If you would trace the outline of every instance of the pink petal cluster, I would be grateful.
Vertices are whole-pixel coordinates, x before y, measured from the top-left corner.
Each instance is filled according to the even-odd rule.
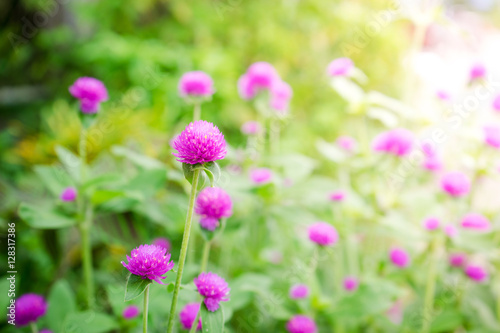
[[[469,192],[470,188],[470,182],[467,176],[463,173],[456,171],[452,171],[454,172],[449,172],[443,175],[441,179],[441,188],[451,196],[456,197],[460,197],[465,195]]]
[[[204,297],[204,302],[208,310],[212,312],[216,311],[219,307],[220,302],[229,300],[229,293],[230,289],[227,284],[225,280],[221,277],[214,273],[209,272],[207,273],[201,273],[198,277],[194,279],[194,283],[200,295]]]
[[[444,226],[444,231],[446,235],[450,238],[454,238],[458,235],[458,231],[456,227],[455,226],[451,224],[448,224]]]
[[[128,269],[131,273],[140,277],[158,282],[160,284],[164,284],[161,280],[166,278],[164,275],[174,267],[174,261],[169,262],[171,255],[165,248],[159,246],[144,244],[131,251],[131,256],[126,256],[129,263],[121,262],[124,267]]]
[[[70,202],[75,200],[77,196],[77,190],[73,187],[68,187],[64,189],[60,196],[61,201]]]
[[[423,227],[428,230],[430,231],[438,229],[440,225],[440,222],[438,218],[433,217],[429,217],[423,221]]]
[[[440,99],[444,101],[448,101],[451,100],[451,96],[450,93],[444,90],[440,90],[436,91],[436,96]]]
[[[480,214],[474,213],[468,213],[468,214],[464,216],[461,222],[461,226],[466,229],[472,229],[478,231],[487,231],[491,228],[490,222],[486,217]]]
[[[247,100],[252,99],[261,91],[265,90],[270,91],[274,83],[281,80],[275,68],[270,64],[266,62],[256,62],[249,67],[244,75],[239,78],[238,83],[238,90],[242,98]]]
[[[433,145],[428,143],[424,143],[423,145],[422,143],[422,150],[424,153],[425,158],[423,164],[422,163],[423,168],[424,168],[430,171],[438,171],[442,168],[442,164],[441,159],[436,151],[436,150]]]
[[[180,311],[179,315],[179,319],[182,326],[184,330],[190,330],[198,314],[200,308],[200,304],[196,303],[189,303],[184,306],[184,308]],[[196,329],[197,331],[202,329],[202,323],[201,318],[199,318],[197,327]]]
[[[190,123],[182,133],[174,139],[173,146],[178,152],[173,154],[179,162],[190,164],[201,164],[222,159],[226,156],[227,151],[226,142],[223,135],[216,126],[209,122],[200,120],[195,122]]]
[[[124,319],[129,320],[135,318],[139,315],[140,311],[139,308],[135,305],[129,305],[131,306],[127,306],[123,311],[122,315]]]
[[[37,294],[29,293],[30,294],[25,294],[15,300],[15,325],[21,327],[37,321],[40,317],[44,316],[47,310],[48,306],[43,296]]]
[[[339,237],[336,229],[331,225],[325,222],[318,222],[311,225],[308,229],[309,239],[313,242],[321,246],[327,246],[335,244],[338,240]]]
[[[392,154],[396,156],[404,156],[410,153],[413,147],[413,143],[414,139],[413,133],[406,129],[402,128],[399,128],[387,131],[380,134],[375,138],[372,144],[373,151],[388,153],[386,154]]]
[[[357,141],[352,137],[348,136],[339,136],[336,141],[337,146],[338,146],[342,149],[347,152],[352,152],[356,149],[357,145]]]
[[[449,257],[449,262],[451,266],[456,267],[462,267],[465,263],[467,258],[465,253],[451,253]]]
[[[291,287],[289,293],[291,299],[303,299],[308,297],[309,295],[309,288],[304,284],[298,284]]]
[[[464,270],[465,274],[471,279],[477,282],[482,282],[488,279],[488,272],[482,267],[478,265],[475,265],[471,264],[467,266],[466,266]]]
[[[410,262],[410,258],[408,253],[404,249],[400,248],[392,248],[390,252],[390,259],[392,263],[396,266],[400,268],[404,268],[408,266]]]
[[[80,108],[83,113],[91,114],[99,112],[98,111],[101,103],[108,100],[108,94],[107,90],[105,86],[101,81],[91,77],[81,77],[76,80],[72,86],[70,86],[69,91],[72,96],[80,100]]]
[[[289,103],[292,97],[293,93],[292,89],[289,84],[281,80],[277,80],[272,84],[270,92],[271,96],[270,101],[270,106],[275,110],[283,114],[287,112]]]
[[[184,74],[181,78],[178,85],[178,90],[181,97],[208,97],[214,94],[213,80],[209,75],[202,71],[192,71]]]
[[[496,126],[486,126],[482,129],[484,130],[484,139],[486,144],[494,148],[500,148],[500,127]]]
[[[271,170],[267,168],[259,168],[251,170],[250,174],[250,178],[254,184],[255,184],[259,185],[268,183],[272,180],[273,176],[273,174]]]
[[[316,333],[317,331],[317,327],[314,321],[314,320],[307,316],[303,315],[295,315],[287,322],[286,327],[287,331],[290,333]]]
[[[255,121],[249,121],[245,123],[244,123],[241,128],[241,132],[246,135],[255,135],[263,132],[263,130],[262,126],[259,122]]]
[[[486,67],[481,63],[475,63],[471,68],[469,74],[471,80],[474,80],[484,78],[486,75]]]
[[[170,241],[166,238],[162,237],[158,237],[153,240],[152,244],[160,247],[165,249],[167,252],[171,250],[171,245]]]
[[[359,282],[357,278],[352,276],[349,276],[344,279],[343,284],[345,290],[350,292],[355,291],[358,287],[359,286]]]
[[[341,190],[337,190],[329,194],[329,198],[331,201],[340,202],[344,200],[346,196],[346,195],[345,191]]]
[[[337,58],[330,62],[327,68],[327,73],[331,76],[349,76],[354,68],[354,64],[352,60],[348,58],[344,57],[342,58]]]
[[[500,95],[499,95],[497,96],[496,96],[492,103],[492,106],[495,111],[500,112]]]
[[[230,197],[223,189],[216,187],[207,187],[201,191],[196,200],[195,207],[195,212],[201,216],[200,223],[201,227],[208,230],[213,231],[220,225],[219,220],[224,217],[229,218],[232,214],[232,201]]]

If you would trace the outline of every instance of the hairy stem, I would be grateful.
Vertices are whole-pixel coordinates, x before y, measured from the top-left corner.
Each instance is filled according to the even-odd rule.
[[[147,333],[148,315],[149,294],[149,289],[150,285],[149,283],[144,292],[144,300],[143,319],[143,333]]]

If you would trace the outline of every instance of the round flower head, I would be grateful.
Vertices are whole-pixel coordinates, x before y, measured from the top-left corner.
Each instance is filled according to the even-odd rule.
[[[398,128],[379,134],[374,140],[372,146],[374,151],[387,153],[388,154],[392,154],[396,156],[404,156],[410,153],[412,149],[414,140],[412,132],[406,129]]]
[[[352,152],[356,149],[357,143],[355,139],[349,136],[341,136],[337,138],[336,143],[337,145],[345,151],[348,152]]]
[[[287,331],[290,333],[316,333],[317,331],[317,327],[314,321],[310,318],[304,315],[295,315],[287,322],[286,327]]]
[[[219,226],[219,219],[226,217],[230,217],[232,214],[232,202],[230,197],[223,189],[215,187],[207,187],[201,191],[196,200],[195,207],[195,212],[201,216],[200,223],[201,227],[208,230],[213,231]]]
[[[458,197],[466,195],[470,189],[470,182],[466,175],[460,172],[450,172],[442,176],[441,181],[441,185],[442,189],[450,195],[454,197]]]
[[[227,153],[226,146],[226,142],[223,135],[216,126],[211,123],[201,120],[190,123],[186,128],[173,142],[173,147],[179,152],[174,154],[179,162],[190,164],[201,164],[218,160],[223,159]]]
[[[206,97],[210,96],[214,94],[213,81],[209,75],[202,71],[192,71],[184,74],[181,78],[178,85],[178,90],[181,97]]]
[[[410,258],[408,254],[404,249],[400,248],[393,248],[390,252],[390,259],[393,264],[398,267],[403,268],[407,267],[408,266],[410,262]]]
[[[500,148],[500,128],[496,126],[485,126],[484,129],[484,135],[485,143],[490,146],[494,148]]]
[[[343,282],[344,288],[347,291],[354,291],[358,288],[359,284],[359,282],[357,278],[353,277],[346,277]]]
[[[498,95],[493,101],[492,106],[495,111],[500,112],[500,95]]]
[[[307,285],[302,284],[298,284],[291,287],[289,293],[291,299],[303,299],[308,297],[309,295],[309,289],[307,286]]]
[[[480,214],[474,213],[470,213],[465,216],[464,217],[461,222],[461,226],[466,229],[472,229],[478,231],[488,231],[490,228],[490,222],[487,218]]]
[[[471,264],[466,267],[464,271],[469,278],[477,282],[481,282],[485,281],[488,277],[488,274],[486,270],[482,267],[477,265],[473,265]]]
[[[328,66],[327,71],[330,76],[346,76],[350,75],[350,74],[354,68],[354,65],[351,59],[347,58],[343,57],[345,58],[338,58],[332,61]]]
[[[329,197],[331,201],[340,202],[344,200],[346,196],[346,195],[345,191],[339,190],[338,190],[329,194]]]
[[[139,308],[135,305],[129,305],[131,306],[127,306],[123,311],[122,315],[124,319],[129,320],[135,318],[139,315],[140,311]]]
[[[463,253],[454,253],[449,255],[449,262],[451,266],[456,267],[461,267],[464,265],[467,258],[465,254]]]
[[[189,303],[184,306],[184,307],[179,314],[179,319],[182,326],[184,330],[190,330],[196,318],[200,308],[200,304],[196,303]],[[202,329],[202,325],[201,318],[199,318],[198,323],[196,330],[200,330]]]
[[[426,219],[423,222],[423,227],[428,230],[430,231],[438,229],[440,225],[440,220],[434,217],[431,217]]]
[[[450,93],[444,90],[438,90],[437,92],[436,90],[436,95],[440,100],[447,101],[451,100],[451,96]]]
[[[318,222],[313,224],[308,228],[309,238],[312,242],[316,243],[321,246],[327,246],[335,244],[338,240],[338,234],[335,228],[331,225],[325,222]]]
[[[454,238],[458,235],[458,231],[456,227],[455,226],[451,224],[447,224],[444,228],[445,234],[450,238]]]
[[[253,169],[250,173],[250,178],[252,182],[258,185],[263,184],[269,183],[272,179],[273,175],[271,170],[267,168],[256,168],[258,169]]]
[[[165,249],[167,252],[170,251],[171,247],[171,243],[170,242],[167,238],[159,237],[160,238],[155,238],[152,243],[154,245]]]
[[[253,64],[249,67],[247,71],[238,81],[238,90],[242,98],[247,99],[251,99],[255,97],[260,91],[265,90],[270,90],[272,86],[275,81],[280,80],[279,76],[274,67],[270,64],[266,62],[258,62]]]
[[[73,187],[68,187],[64,189],[60,196],[61,201],[70,202],[75,200],[77,196],[77,190]]]
[[[88,77],[82,77],[77,79],[74,83],[69,89],[70,94],[74,97],[80,100],[80,108],[83,113],[93,114],[98,112],[99,108],[101,102],[108,100],[108,94],[106,88],[102,82],[94,78]]]
[[[288,109],[289,102],[293,94],[292,88],[285,82],[280,80],[276,80],[273,84],[270,91],[271,94],[270,105],[273,109],[281,113],[285,113]]]
[[[30,293],[20,296],[15,302],[15,325],[21,327],[37,321],[40,317],[44,316],[47,310],[47,304],[45,300],[42,296],[37,294]]]
[[[480,63],[477,63],[473,65],[470,70],[470,79],[473,80],[484,78],[486,75],[486,69],[484,65]]]
[[[245,123],[244,123],[241,128],[241,132],[246,135],[255,135],[261,133],[262,133],[263,130],[261,125],[259,122],[255,121],[249,121]]]
[[[228,301],[230,288],[224,279],[213,273],[209,272],[210,273],[201,273],[198,277],[194,279],[194,283],[197,288],[200,295],[204,297],[204,302],[208,310],[212,312],[216,311],[219,307],[219,303],[222,301]]]
[[[141,277],[144,279],[154,280],[160,284],[164,284],[161,280],[166,278],[164,275],[174,267],[174,261],[169,261],[171,256],[165,248],[159,246],[146,244],[140,246],[132,251],[130,257],[127,255],[128,264],[122,261],[122,265],[126,268],[133,274]]]

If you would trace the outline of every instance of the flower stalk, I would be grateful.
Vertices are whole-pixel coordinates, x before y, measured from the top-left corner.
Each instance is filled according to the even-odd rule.
[[[144,300],[143,319],[143,333],[147,333],[148,315],[149,294],[149,292],[150,285],[149,283],[144,292]]]

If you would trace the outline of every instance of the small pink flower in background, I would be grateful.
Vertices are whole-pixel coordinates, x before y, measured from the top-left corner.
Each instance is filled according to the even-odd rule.
[[[223,218],[229,218],[232,214],[232,201],[230,197],[223,189],[216,187],[207,187],[201,191],[196,200],[195,209],[195,213],[201,216],[200,223],[201,227],[210,231],[214,231],[220,224],[219,220]]]
[[[374,151],[388,153],[397,156],[404,156],[410,153],[413,147],[413,143],[414,139],[413,133],[406,129],[402,128],[398,128],[384,132],[380,134],[373,140],[372,147]]]
[[[465,263],[467,258],[465,253],[451,253],[449,257],[449,262],[451,266],[456,267],[462,267]]]
[[[308,228],[309,238],[311,241],[321,246],[327,246],[335,244],[338,240],[339,237],[336,229],[331,225],[325,222],[318,222],[313,224]]]
[[[200,304],[196,303],[189,303],[184,306],[184,308],[180,311],[179,315],[179,319],[182,326],[184,330],[190,330],[198,314],[200,308]],[[197,331],[202,329],[202,325],[201,318],[199,318],[198,324],[196,329]]]
[[[307,316],[303,315],[295,315],[287,322],[286,327],[287,331],[290,333],[316,333],[317,331],[317,327],[313,319],[312,319]]]
[[[262,133],[263,131],[262,125],[259,122],[255,121],[249,121],[245,123],[244,123],[241,128],[241,132],[246,135],[254,135]]]
[[[470,213],[465,216],[464,217],[461,222],[461,226],[466,229],[472,229],[478,231],[486,231],[490,230],[491,224],[490,226],[490,222],[487,218],[480,214],[474,213]]]
[[[170,260],[171,255],[165,248],[154,245],[145,244],[140,246],[131,251],[131,256],[126,256],[128,263],[121,261],[122,265],[126,268],[133,274],[142,277],[143,279],[147,279],[155,281],[160,284],[164,284],[161,280],[166,278],[164,275],[174,267],[174,262]]]
[[[270,64],[266,62],[256,62],[250,66],[245,74],[241,76],[237,83],[240,96],[244,99],[251,99],[255,97],[261,91],[270,90],[273,84],[280,79],[278,74],[274,67]]]
[[[500,148],[500,127],[496,126],[486,126],[483,128],[484,132],[485,143],[490,146],[496,148]]]
[[[165,249],[167,252],[170,251],[171,247],[171,243],[170,242],[167,238],[159,237],[160,238],[155,238],[152,243],[153,245],[158,246]]]
[[[60,196],[61,201],[70,202],[75,200],[77,196],[77,190],[73,187],[68,187],[64,189]]]
[[[140,311],[138,307],[135,305],[130,305],[125,308],[122,313],[123,318],[129,320],[135,318],[139,315]]]
[[[467,276],[471,279],[477,282],[482,282],[488,279],[488,273],[483,267],[476,265],[471,264],[466,266],[464,271]]]
[[[339,136],[336,141],[337,146],[338,146],[345,151],[349,152],[353,152],[356,148],[357,146],[357,142],[353,137],[347,136]]]
[[[89,114],[93,114],[99,112],[100,103],[108,100],[108,94],[107,90],[105,86],[101,81],[91,77],[81,77],[76,80],[72,86],[70,86],[69,91],[72,96],[80,100],[80,108],[83,113]]]
[[[440,225],[440,220],[434,217],[429,217],[423,221],[423,227],[428,230],[430,231],[438,229]]]
[[[213,80],[209,75],[202,71],[193,71],[183,74],[181,78],[178,85],[178,90],[181,97],[208,97],[214,94]]]
[[[330,76],[334,77],[335,76],[349,76],[354,68],[354,64],[351,59],[344,57],[342,58],[338,58],[330,62],[327,68],[327,72]]]
[[[291,287],[289,293],[291,299],[303,299],[308,297],[309,295],[309,288],[304,284],[298,284]]]
[[[469,75],[471,80],[475,80],[483,78],[486,76],[486,67],[481,63],[476,63],[471,67]]]
[[[219,308],[219,303],[223,301],[228,301],[230,288],[224,279],[220,277],[216,274],[210,272],[208,273],[201,273],[198,277],[194,279],[194,283],[200,295],[204,297],[204,302],[206,306],[209,311],[214,312]]]
[[[456,171],[452,171],[454,172],[449,172],[443,175],[441,179],[441,185],[442,189],[450,195],[454,197],[460,197],[465,195],[469,192],[470,188],[470,182],[467,176],[463,173]]]
[[[51,330],[47,329],[43,329],[38,333],[53,333]]]
[[[440,90],[436,91],[436,97],[440,99],[440,100],[447,101],[451,100],[451,94],[447,91],[443,90]]]
[[[47,310],[48,306],[43,296],[37,294],[29,293],[21,296],[15,300],[15,325],[20,327],[25,326],[31,323],[35,323],[40,317],[44,316]]]
[[[359,286],[359,282],[357,278],[350,276],[349,276],[344,279],[343,284],[345,290],[351,292],[357,290],[358,286]]]
[[[250,173],[250,178],[252,182],[259,185],[268,183],[272,180],[273,176],[273,174],[271,170],[267,168],[256,168],[258,169],[253,169]]]
[[[495,111],[500,112],[500,95],[498,95],[494,100],[493,99],[492,106]]]
[[[398,325],[402,323],[403,317],[403,305],[401,300],[397,300],[392,306],[393,307],[389,308],[386,312],[386,315],[391,322]]]
[[[189,164],[201,164],[223,159],[226,155],[227,151],[226,147],[227,145],[223,135],[216,126],[209,122],[201,120],[190,123],[180,135],[176,137],[173,143],[173,148],[179,152],[172,154],[177,157],[177,161]]]
[[[458,235],[458,231],[456,227],[455,226],[451,224],[448,224],[444,226],[444,230],[446,235],[450,238],[454,238]]]
[[[346,196],[346,195],[345,191],[341,190],[337,190],[329,194],[329,198],[331,201],[340,202],[344,200]]]
[[[422,165],[424,168],[430,171],[439,171],[442,167],[442,163],[440,158],[435,148],[432,144],[427,143],[423,143],[421,147],[423,152],[425,156],[425,159]]]
[[[408,254],[405,249],[399,248],[395,248],[391,249],[390,254],[389,254],[391,262],[396,266],[400,268],[404,268],[408,266],[410,262],[410,258]]]
[[[275,110],[283,114],[287,112],[290,99],[292,98],[293,93],[292,89],[289,84],[283,81],[279,80],[275,80],[271,87],[270,92],[271,93],[270,106]]]

